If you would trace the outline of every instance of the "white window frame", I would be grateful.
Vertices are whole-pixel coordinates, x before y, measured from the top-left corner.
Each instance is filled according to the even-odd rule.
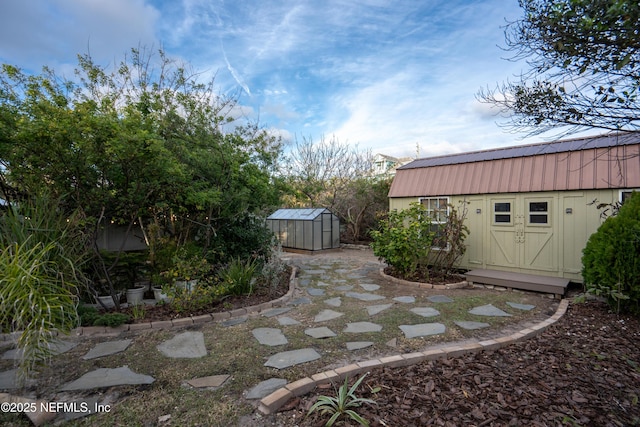
[[[424,206],[431,219],[431,224],[446,224],[447,220],[446,219],[450,214],[451,205],[450,204],[450,196],[438,196],[436,197],[423,197],[419,198],[420,204]],[[446,251],[450,250],[450,245],[448,242],[446,247],[434,246],[430,249],[438,251],[442,250]],[[431,209],[430,203],[425,205],[424,201],[430,201],[432,200],[437,200],[437,207]],[[444,221],[440,216],[443,210],[439,206],[444,199],[446,209],[444,212]],[[436,217],[434,216],[434,212],[439,215]]]
[[[638,188],[632,188],[630,189],[623,189],[619,190],[618,199],[618,201],[621,205],[623,201],[623,194],[625,193],[640,192],[640,189]]]

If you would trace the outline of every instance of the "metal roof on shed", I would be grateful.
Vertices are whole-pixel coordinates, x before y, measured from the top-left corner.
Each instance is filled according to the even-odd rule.
[[[276,210],[274,213],[267,217],[267,220],[312,220],[324,213],[330,213],[332,212],[325,208],[311,208],[289,209],[283,209]]]
[[[620,133],[587,138],[575,139],[434,157],[416,160],[398,169],[389,193],[389,197],[411,197],[522,192],[615,188],[640,188],[640,133]]]

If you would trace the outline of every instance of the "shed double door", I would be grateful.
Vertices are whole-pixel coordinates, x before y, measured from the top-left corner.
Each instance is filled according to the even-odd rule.
[[[489,217],[488,255],[487,266],[506,267],[528,270],[547,271],[558,271],[558,247],[557,234],[554,230],[554,198],[519,195],[499,196],[489,199]]]

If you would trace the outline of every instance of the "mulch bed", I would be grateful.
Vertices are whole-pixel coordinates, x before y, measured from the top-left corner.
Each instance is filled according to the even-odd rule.
[[[371,371],[355,395],[374,399],[378,405],[359,408],[358,412],[374,426],[557,426],[561,425],[584,426],[640,426],[640,319],[612,313],[605,304],[592,301],[580,304],[571,303],[565,316],[537,337],[491,352],[484,352],[448,360],[437,360],[403,368],[387,368]],[[274,415],[276,425],[323,426],[328,417],[316,414],[306,417],[307,412],[318,396],[309,395],[286,404],[287,411]],[[318,392],[335,397],[335,390],[331,387]],[[376,387],[382,388],[377,394],[369,391]]]

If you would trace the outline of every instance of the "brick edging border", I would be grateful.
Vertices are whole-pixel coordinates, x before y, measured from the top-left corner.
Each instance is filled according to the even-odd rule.
[[[176,319],[142,323],[126,324],[115,327],[106,327],[100,326],[82,327],[76,328],[70,331],[70,335],[83,336],[91,336],[110,335],[117,334],[128,331],[134,331],[150,329],[165,329],[176,328],[211,322],[220,322],[247,315],[254,314],[277,307],[284,306],[290,301],[295,290],[295,279],[297,271],[297,267],[292,265],[292,269],[289,281],[289,289],[286,294],[274,300],[257,305],[228,311]],[[10,334],[0,334],[0,341],[15,340],[20,332],[14,332]]]
[[[428,349],[424,351],[393,355],[354,363],[349,365],[315,374],[310,377],[306,377],[288,384],[265,397],[259,402],[258,411],[267,416],[275,412],[292,398],[304,395],[313,391],[318,385],[342,381],[348,376],[354,376],[367,371],[384,367],[390,367],[394,368],[408,366],[420,363],[424,361],[452,358],[484,351],[493,351],[519,341],[523,341],[538,335],[560,319],[566,313],[569,303],[569,299],[562,299],[559,304],[555,314],[549,318],[535,325],[511,334],[496,338],[468,344],[452,345],[435,349]]]
[[[384,278],[396,284],[409,285],[425,289],[437,289],[442,290],[459,289],[467,287],[468,283],[466,280],[461,282],[441,285],[435,284],[416,282],[409,281],[401,279],[388,275],[384,271],[385,267],[381,267],[379,271],[380,275]]]

